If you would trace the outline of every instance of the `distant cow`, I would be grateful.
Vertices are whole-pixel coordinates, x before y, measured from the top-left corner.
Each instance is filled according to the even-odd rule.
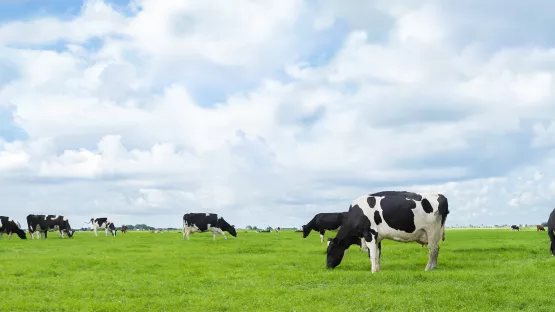
[[[281,227],[278,227],[274,230],[279,233],[281,229],[279,228]]]
[[[540,225],[537,225],[537,231],[545,231],[545,230],[544,226]]]
[[[117,231],[115,227],[114,223],[107,218],[91,218],[89,222],[85,222],[86,224],[91,223],[93,227],[93,229],[95,236],[98,236],[97,231],[97,229],[105,229],[106,236],[108,236],[108,231],[110,231],[113,237],[114,236],[115,237]]]
[[[74,230],[72,230],[67,217],[62,216],[58,215],[38,215],[30,214],[26,217],[29,232],[32,240],[34,237],[34,233],[38,234],[40,240],[41,232],[46,240],[47,236],[48,230],[58,230],[62,238],[64,237],[64,233],[66,233],[70,239],[73,237]]]
[[[552,256],[555,256],[555,208],[551,213],[548,220],[547,224],[548,230],[547,230],[549,238],[550,238],[550,250],[552,254]]]
[[[122,225],[121,230],[122,233],[126,233],[128,229],[129,228],[125,225]]]
[[[183,239],[187,238],[189,241],[189,234],[196,232],[202,232],[213,231],[213,239],[215,240],[218,233],[223,235],[226,240],[228,239],[223,231],[226,231],[235,238],[237,235],[235,227],[231,226],[228,222],[221,217],[216,214],[212,213],[188,213],[183,215]]]
[[[15,233],[22,239],[27,239],[26,234],[21,228],[19,222],[15,221],[10,218],[6,216],[0,216],[0,238],[5,231],[8,235],[8,239],[11,239],[12,234]]]
[[[336,237],[330,241],[327,251],[327,268],[336,268],[341,262],[346,250],[351,244],[356,243],[358,238],[363,238],[368,248],[373,273],[380,271],[381,241],[387,239],[403,242],[417,242],[421,244],[427,243],[429,248],[429,259],[425,271],[431,270],[436,268],[439,249],[439,242],[442,238],[445,230],[445,221],[449,213],[447,198],[441,194],[420,194],[409,192],[385,191],[359,197],[351,202],[346,221],[341,227]]]
[[[520,231],[520,227],[516,225],[511,225],[511,231]]]
[[[309,235],[312,230],[319,232],[320,234],[321,244],[324,240],[324,234],[326,230],[336,230],[341,226],[344,219],[347,215],[347,212],[342,212],[340,213],[319,213],[314,216],[307,224],[302,226],[303,234],[303,238],[305,238]]]

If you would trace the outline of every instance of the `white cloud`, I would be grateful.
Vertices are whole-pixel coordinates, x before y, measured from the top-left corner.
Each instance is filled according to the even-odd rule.
[[[25,130],[29,138],[0,144],[0,195],[4,201],[1,212],[22,220],[27,213],[66,214],[76,220],[106,213],[121,223],[143,223],[148,214],[151,224],[179,226],[183,212],[208,211],[221,213],[235,225],[300,226],[316,212],[345,210],[351,199],[369,192],[386,189],[407,189],[444,192],[451,202],[450,224],[538,223],[545,221],[555,196],[552,146],[555,109],[551,103],[555,61],[552,45],[518,42],[510,46],[494,46],[467,38],[458,21],[460,12],[434,1],[352,1],[338,8],[336,2],[272,1],[211,4],[210,8],[197,1],[134,1],[130,16],[100,1],[87,1],[79,15],[65,20],[54,16],[0,24],[0,52],[14,69],[9,81],[0,87],[0,107],[15,107],[13,123]],[[489,12],[494,20],[503,12]],[[42,46],[63,40],[57,47]],[[102,43],[90,44],[94,37]]]

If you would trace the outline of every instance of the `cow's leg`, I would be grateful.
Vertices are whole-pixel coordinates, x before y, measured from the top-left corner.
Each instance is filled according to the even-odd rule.
[[[8,234],[8,238],[10,241],[12,234],[12,232],[9,232]]]
[[[379,255],[380,251],[378,245],[379,244],[378,240],[378,233],[371,229],[364,234],[365,243],[368,249],[368,253],[370,260],[372,269],[372,273],[376,273],[380,270]]]
[[[438,255],[439,251],[439,242],[441,238],[442,235],[441,235],[440,231],[434,231],[430,233],[427,233],[428,238],[429,256],[429,260],[425,269],[425,271],[432,270],[436,268]]]
[[[214,230],[213,235],[213,240],[215,241],[216,240],[216,236],[217,234]]]
[[[61,238],[63,239],[64,238],[64,234],[63,231],[60,231]]]
[[[382,254],[381,249],[382,249],[381,246],[381,240],[378,244],[378,265],[380,265],[381,255]]]
[[[106,227],[105,230],[105,236],[108,236],[108,227]]]
[[[93,229],[95,236],[98,236],[97,232],[97,228],[94,224],[93,227]]]
[[[227,238],[224,231],[220,229],[218,229],[214,232],[220,234],[224,237],[225,240],[227,240]]]
[[[321,243],[325,242],[324,241],[324,238],[325,230],[321,231],[320,230],[320,235]]]
[[[379,250],[377,244],[375,240],[370,241],[372,242],[365,242],[368,249],[368,254],[371,264],[371,269],[372,273],[375,273],[379,271],[379,263],[378,259],[379,255]]]
[[[363,251],[367,251],[368,249],[367,244],[366,246],[366,242],[364,238],[361,238],[361,246],[360,250]]]
[[[552,256],[555,256],[555,228],[548,227],[548,230],[547,230],[549,238],[550,238],[550,249]]]

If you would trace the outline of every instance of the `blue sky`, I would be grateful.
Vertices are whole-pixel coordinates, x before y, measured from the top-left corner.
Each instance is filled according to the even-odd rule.
[[[117,223],[147,223],[157,226],[180,226],[183,213],[196,211],[221,213],[235,225],[298,227],[319,212],[344,211],[355,197],[375,191],[396,189],[445,193],[451,204],[447,225],[543,223],[555,205],[555,110],[553,89],[555,68],[554,37],[551,31],[550,1],[535,1],[533,6],[498,1],[459,3],[432,1],[313,1],[245,2],[151,1],[5,1],[0,2],[0,213],[23,221],[28,213],[63,214],[78,223],[93,216],[109,216]]]

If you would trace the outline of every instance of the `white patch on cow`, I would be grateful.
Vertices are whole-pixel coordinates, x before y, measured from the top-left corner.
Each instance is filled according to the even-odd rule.
[[[67,221],[68,219],[68,218],[64,216],[63,219],[63,221]]]
[[[385,197],[381,196],[374,196],[376,200],[376,204],[374,208],[370,208],[367,202],[368,195],[362,196],[352,201],[352,206],[358,205],[370,222],[370,228],[377,232],[377,236],[373,235],[371,242],[364,242],[370,253],[370,259],[372,267],[372,274],[380,270],[380,261],[378,245],[383,239],[388,239],[403,242],[412,242],[427,243],[430,249],[430,255],[426,270],[435,268],[437,260],[438,244],[444,232],[444,228],[441,224],[441,216],[438,210],[439,203],[438,200],[438,194],[420,194],[424,198],[428,199],[433,209],[433,213],[426,213],[423,208],[421,201],[412,200],[416,203],[416,207],[412,210],[414,214],[414,222],[415,228],[414,232],[410,233],[392,228],[388,225],[383,215],[383,211],[381,205],[381,200]],[[378,226],[375,222],[374,215],[375,211],[379,211],[382,221]]]
[[[209,215],[210,217],[210,213],[206,213],[207,218]]]
[[[361,251],[367,251],[368,249],[367,244],[366,246],[366,242],[364,238],[361,238]]]

